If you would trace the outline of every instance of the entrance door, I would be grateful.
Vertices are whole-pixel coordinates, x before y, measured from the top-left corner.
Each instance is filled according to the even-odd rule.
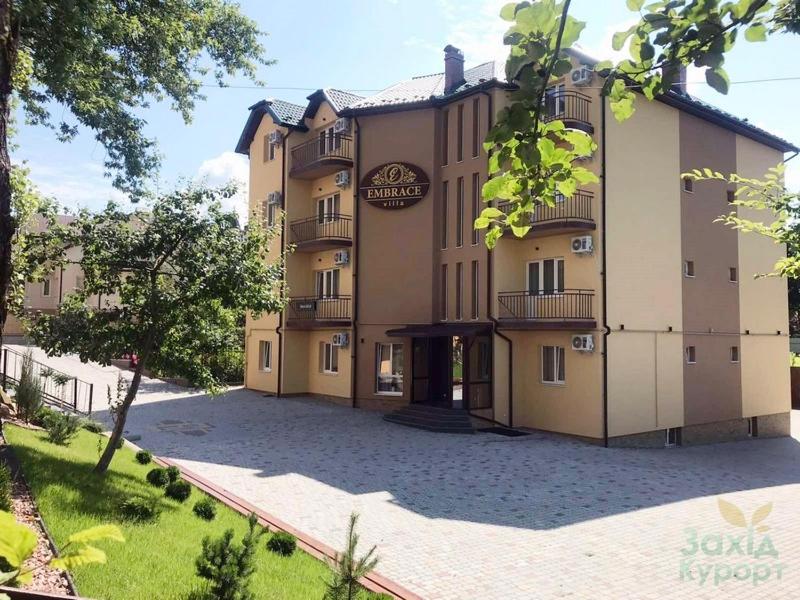
[[[452,407],[452,337],[435,337],[431,338],[413,338],[413,393],[412,402],[417,403],[448,407]]]

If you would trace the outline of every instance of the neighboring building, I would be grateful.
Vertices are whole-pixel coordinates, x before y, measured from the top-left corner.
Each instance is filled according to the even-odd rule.
[[[548,94],[547,115],[592,135],[599,150],[584,163],[602,179],[551,207],[537,208],[531,233],[524,240],[507,233],[491,253],[471,224],[482,208],[480,189],[487,179],[487,158],[481,143],[512,88],[502,78],[503,66],[487,63],[464,71],[461,52],[447,47],[444,72],[399,83],[367,99],[330,88],[313,93],[304,107],[273,99],[254,104],[236,150],[250,157],[250,208],[282,231],[276,246],[296,248],[288,258],[286,282],[291,300],[285,313],[246,320],[246,387],[283,396],[312,395],[359,407],[392,410],[414,403],[468,409],[471,415],[506,425],[554,431],[617,444],[659,444],[789,433],[787,288],[784,279],[752,277],[770,271],[783,250],[762,236],[740,234],[713,220],[729,210],[730,188],[723,183],[682,183],[679,174],[697,166],[758,177],[796,147],[792,144],[676,90],[654,102],[638,101],[634,117],[621,125],[612,117],[587,57],[574,53],[575,70]]]

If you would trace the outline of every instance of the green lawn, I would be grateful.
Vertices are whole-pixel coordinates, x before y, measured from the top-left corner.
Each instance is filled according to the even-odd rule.
[[[206,535],[219,536],[226,528],[233,528],[239,541],[247,527],[246,518],[218,503],[217,519],[208,523],[193,515],[192,505],[204,495],[196,488],[184,505],[162,497],[161,492],[144,481],[145,473],[155,465],[138,465],[131,450],[124,448],[117,451],[107,474],[103,477],[94,475],[91,470],[98,458],[99,444],[105,444],[106,438],[83,430],[68,448],[47,442],[43,433],[8,425],[4,428],[7,441],[13,446],[47,527],[59,545],[72,533],[98,524],[117,523],[126,537],[126,543],[103,542],[99,544],[108,553],[107,565],[91,565],[77,569],[73,574],[81,596],[101,599],[149,600],[180,597],[201,580],[194,575],[194,562],[200,551],[201,539]],[[268,536],[264,536],[260,545],[257,571],[251,581],[251,588],[260,599],[321,599],[324,592],[322,580],[328,574],[325,564],[298,550],[289,558],[279,557],[265,549]],[[136,525],[119,520],[117,506],[130,496],[154,496],[160,498],[162,512],[158,520],[148,524]]]

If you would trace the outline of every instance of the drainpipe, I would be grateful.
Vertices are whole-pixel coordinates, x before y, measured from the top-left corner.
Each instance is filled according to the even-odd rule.
[[[492,323],[492,327],[493,333],[505,341],[508,345],[509,350],[508,403],[508,427],[513,428],[513,341],[498,329],[499,323],[496,318],[492,315],[492,307],[494,306],[492,292],[492,280],[494,257],[490,249],[487,246],[487,278],[486,309],[487,317]],[[491,94],[485,91],[479,92],[488,98],[488,116],[487,120],[489,129],[493,124],[493,98]],[[494,409],[494,383],[492,386],[492,405]],[[492,364],[494,372],[495,357],[495,353],[492,351]]]
[[[611,332],[607,317],[607,282],[606,225],[606,182],[607,178],[606,171],[606,97],[601,95],[601,141],[602,145],[601,154],[601,217],[602,221],[601,232],[602,241],[601,246],[602,273],[601,277],[602,293],[603,354],[603,435],[604,447],[608,448],[609,442],[608,411],[608,338]]]
[[[290,128],[282,139],[281,191],[283,198],[283,204],[284,208],[281,221],[281,257],[285,260],[287,230],[286,227],[286,209],[287,205],[286,180],[287,156],[287,139],[295,131]],[[278,337],[277,378],[277,387],[276,396],[280,399],[282,390],[283,359],[283,329],[284,309],[279,312],[279,324],[276,333]],[[288,265],[284,264],[284,275],[281,282],[281,298],[285,290],[286,282],[286,268]]]
[[[351,383],[352,407],[356,409],[357,399],[357,356],[358,340],[357,336],[358,302],[358,283],[357,270],[359,263],[359,252],[360,248],[359,239],[360,228],[359,217],[359,193],[358,188],[360,180],[361,164],[360,139],[360,127],[357,117],[353,117],[354,136],[354,152],[356,152],[353,181],[353,218],[352,223],[353,229],[352,234],[354,246],[354,259],[351,263],[352,275],[352,321],[351,366]]]

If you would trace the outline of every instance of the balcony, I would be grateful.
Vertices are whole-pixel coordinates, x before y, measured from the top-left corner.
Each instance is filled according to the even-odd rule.
[[[596,224],[592,215],[593,193],[579,189],[573,196],[567,198],[563,197],[552,206],[541,204],[536,206],[530,221],[531,229],[526,237],[538,237],[566,233],[574,233],[596,229]],[[509,202],[501,202],[496,207],[508,216],[515,206]]]
[[[542,119],[546,123],[555,120],[561,120],[567,128],[577,129],[592,135],[594,128],[590,119],[590,113],[591,97],[573,90],[550,93],[546,94]]]
[[[292,221],[289,225],[291,233],[291,242],[296,246],[296,250],[302,252],[312,252],[328,248],[347,247],[352,246],[352,218],[348,215],[344,215],[336,213],[325,213],[313,217]]]
[[[287,325],[298,328],[333,327],[347,325],[351,320],[351,296],[338,295],[330,297],[308,296],[291,298],[287,308]]]
[[[532,292],[528,291],[512,292],[502,292],[498,294],[499,309],[499,320],[502,327],[514,329],[537,330],[558,330],[563,329],[576,330],[597,328],[593,313],[593,305],[594,291],[583,289],[565,289],[560,291]]]
[[[292,148],[291,152],[292,162],[290,173],[291,177],[302,179],[313,179],[331,174],[345,167],[353,167],[353,141],[351,137],[341,134],[335,134],[329,135],[321,134],[318,138],[312,139]]]

